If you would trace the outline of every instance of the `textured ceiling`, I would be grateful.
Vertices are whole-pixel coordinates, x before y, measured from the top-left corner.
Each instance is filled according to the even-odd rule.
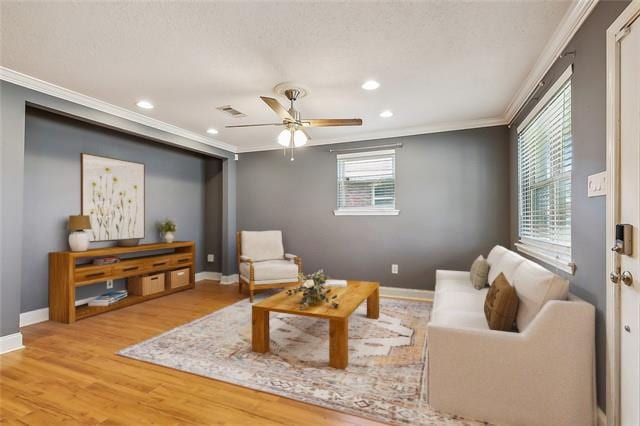
[[[298,102],[298,108],[307,118],[360,117],[365,121],[363,127],[310,129],[311,136],[319,142],[406,131],[410,128],[501,117],[571,3],[563,1],[508,1],[322,2],[2,2],[0,65],[136,112],[136,99],[152,99],[156,109],[142,112],[156,119],[205,135],[207,127],[219,128],[218,140],[238,146],[239,150],[274,146],[278,128],[225,129],[224,125],[272,122],[276,116],[259,100],[258,95],[273,96],[273,86],[284,81],[298,81],[309,89],[310,95]],[[215,109],[228,104],[249,115],[245,118],[231,118]],[[368,78],[381,82],[380,89],[368,93],[359,87]],[[388,120],[377,116],[384,109],[392,109],[395,115]]]

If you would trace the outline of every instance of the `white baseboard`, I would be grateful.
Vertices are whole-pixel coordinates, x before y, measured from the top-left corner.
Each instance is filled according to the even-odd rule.
[[[195,278],[196,282],[204,280],[211,280],[220,281],[221,277],[221,273],[219,272],[201,271],[203,272],[198,272],[195,274]]]
[[[19,326],[23,327],[42,322],[49,320],[49,308],[43,308],[23,313],[20,314]]]
[[[227,275],[223,275],[219,272],[214,272],[205,271],[196,273],[196,281],[207,280],[214,280],[219,282],[224,285],[232,284],[236,284],[239,278],[237,274]]]
[[[434,292],[430,290],[410,289],[399,288],[391,287],[380,287],[380,297],[397,298],[419,300],[424,300],[429,301],[433,300]]]
[[[49,320],[49,308],[43,308],[35,310],[26,312],[20,314],[19,326],[23,327],[35,324]],[[75,301],[75,306],[83,305],[89,302],[89,301],[95,297],[87,297],[89,298],[80,299]]]
[[[597,418],[597,426],[607,426],[607,419],[606,414],[602,409],[598,407]]]
[[[233,274],[231,275],[225,275],[221,276],[220,281],[221,284],[229,285],[238,283],[239,278],[239,274]]]
[[[22,341],[22,336],[21,332],[17,332],[12,334],[0,337],[0,354],[3,354],[24,348]]]

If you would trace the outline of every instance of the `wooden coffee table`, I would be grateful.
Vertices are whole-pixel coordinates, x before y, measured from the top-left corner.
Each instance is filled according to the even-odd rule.
[[[287,295],[286,291],[281,292],[252,306],[252,348],[254,352],[265,353],[269,351],[269,312],[278,312],[319,318],[329,320],[329,332],[330,336],[329,353],[329,365],[334,368],[345,369],[348,364],[348,318],[363,301],[367,300],[367,317],[374,319],[379,318],[379,283],[362,281],[348,281],[347,288],[332,287],[331,295],[338,294],[337,300],[339,307],[335,309],[325,303],[302,310],[298,307],[301,295]]]

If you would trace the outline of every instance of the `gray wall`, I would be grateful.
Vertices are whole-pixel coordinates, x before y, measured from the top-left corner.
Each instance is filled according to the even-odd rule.
[[[204,227],[204,270],[214,272],[222,272],[222,210],[223,182],[222,161],[215,159],[207,159],[205,162],[205,211],[206,213]],[[206,254],[214,254],[214,262],[206,262]]]
[[[37,91],[2,80],[0,86],[0,209],[2,216],[0,227],[0,335],[5,336],[19,331],[19,318],[21,303],[22,271],[23,241],[26,237],[23,233],[23,200],[25,109],[27,104],[57,112],[101,127],[115,129],[128,134],[137,135],[162,144],[178,147],[209,156],[221,159],[223,164],[233,163],[233,153],[171,133],[135,122],[45,93]],[[223,193],[227,192],[231,195],[222,198],[223,222],[223,238],[235,235],[235,166],[226,167],[223,177]],[[222,243],[222,259],[233,259],[235,239]],[[234,221],[225,221],[225,217],[234,218]]]
[[[572,257],[577,266],[575,276],[569,276],[560,271],[554,271],[570,279],[572,292],[595,305],[597,309],[596,339],[597,347],[598,400],[601,407],[605,405],[605,313],[606,309],[605,294],[605,253],[608,246],[605,240],[605,197],[587,198],[587,176],[606,170],[606,47],[605,40],[606,30],[629,2],[599,2],[567,47],[566,51],[577,50],[575,58],[570,56],[557,60],[544,79],[546,87],[550,87],[571,62],[575,63],[572,81],[572,123],[573,145],[572,190]],[[511,126],[510,135],[512,221],[511,240],[514,244],[518,239],[517,171],[517,140],[516,127],[536,103],[531,101]],[[536,96],[541,96],[545,90],[541,90]]]
[[[509,243],[509,153],[507,127],[495,127],[336,145],[337,149],[402,142],[405,146],[397,150],[397,207],[400,211],[399,216],[333,216],[333,210],[336,206],[336,154],[328,152],[329,146],[308,147],[297,151],[294,163],[283,157],[282,150],[241,154],[237,172],[238,191],[237,195],[238,229],[247,230],[281,229],[284,233],[285,250],[302,256],[306,273],[322,268],[333,277],[372,280],[378,280],[385,286],[424,289],[433,289],[436,268],[466,270],[479,253],[487,254],[492,245]],[[392,263],[399,264],[399,275],[390,274]]]
[[[216,159],[205,160],[202,155],[162,145],[134,136],[103,128],[41,110],[28,108],[26,116],[24,202],[23,233],[24,231],[21,300],[21,313],[48,306],[48,275],[47,252],[68,250],[66,223],[69,214],[80,214],[80,153],[87,153],[106,156],[145,164],[145,242],[161,241],[156,226],[157,222],[168,217],[174,219],[178,226],[176,238],[180,240],[194,240],[196,244],[196,271],[201,271],[205,262],[205,162],[212,163],[213,167],[221,169],[221,161]],[[91,297],[105,291],[104,283],[77,289],[77,298]],[[221,209],[221,191],[212,191],[206,203],[212,210]],[[209,228],[221,228],[221,216],[217,214],[208,216]],[[218,249],[221,241],[209,241],[207,245]],[[92,243],[93,247],[109,245],[114,243]],[[212,238],[221,238],[219,231],[212,234]]]

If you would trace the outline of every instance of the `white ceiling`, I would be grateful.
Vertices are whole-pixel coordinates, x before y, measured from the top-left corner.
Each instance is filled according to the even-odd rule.
[[[314,128],[309,131],[316,143],[405,134],[448,123],[465,127],[477,122],[499,122],[571,3],[566,1],[475,1],[353,2],[118,2],[2,2],[0,62],[2,66],[206,136],[205,130],[213,126],[221,132],[213,138],[237,146],[239,151],[276,147],[277,128],[225,129],[224,125],[275,122],[276,117],[257,96],[273,96],[273,86],[284,81],[298,81],[309,89],[310,95],[298,102],[298,108],[306,118],[363,118],[364,126],[349,128]],[[236,120],[215,109],[228,104],[249,115]],[[368,78],[381,82],[380,89],[368,93],[359,87]],[[156,107],[151,111],[139,111],[134,103],[142,98],[152,100]],[[395,115],[388,120],[377,116],[384,109],[392,109]]]

